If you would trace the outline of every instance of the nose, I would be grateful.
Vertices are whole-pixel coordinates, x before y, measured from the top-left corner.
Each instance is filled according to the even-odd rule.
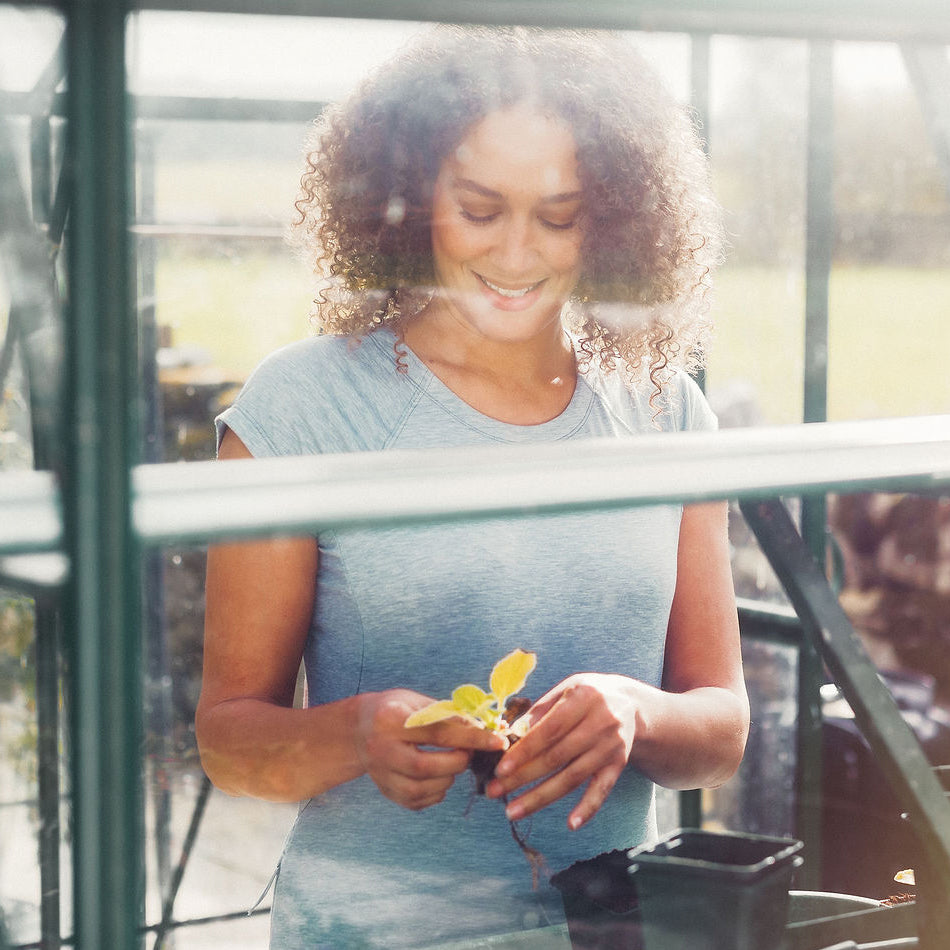
[[[503,227],[499,229],[497,243],[495,249],[495,264],[502,270],[502,274],[515,278],[525,275],[536,261],[536,250],[533,231],[530,220],[520,215],[513,215],[503,223]]]

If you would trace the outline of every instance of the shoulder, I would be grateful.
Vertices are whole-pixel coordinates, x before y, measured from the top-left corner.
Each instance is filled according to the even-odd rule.
[[[345,373],[360,367],[369,368],[379,351],[378,347],[366,347],[367,340],[335,335],[318,335],[294,342],[271,353],[258,365],[249,378],[245,388],[255,387],[278,386],[288,381],[296,383],[318,381],[326,378],[326,374]]]
[[[648,378],[628,380],[619,372],[604,373],[600,368],[590,368],[585,375],[585,380],[607,407],[631,432],[644,434],[680,431],[710,431],[718,428],[718,421],[696,381],[684,370],[677,369],[666,380],[660,393],[656,395],[655,388]]]
[[[666,418],[666,427],[678,431],[706,431],[718,429],[718,421],[705,396],[694,379],[682,369],[678,369],[666,385],[657,402],[663,407]]]
[[[232,428],[255,456],[288,455],[354,451],[378,448],[386,439],[386,410],[407,399],[390,343],[370,336],[357,340],[348,337],[325,335],[305,339],[279,349],[265,358],[249,377],[233,405],[216,419],[219,440],[226,426]]]

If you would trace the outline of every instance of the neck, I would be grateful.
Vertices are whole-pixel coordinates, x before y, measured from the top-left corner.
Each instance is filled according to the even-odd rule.
[[[499,340],[484,336],[469,324],[455,318],[453,314],[433,303],[420,312],[405,329],[406,342],[418,356],[431,366],[438,364],[450,366],[470,374],[496,379],[501,383],[543,387],[575,382],[576,374],[573,347],[559,320],[555,319],[539,333],[525,339]]]
[[[406,326],[404,336],[407,344],[435,375],[464,401],[485,415],[513,424],[530,425],[548,421],[561,413],[570,401],[575,389],[577,374],[573,348],[570,340],[559,321],[553,321],[550,327],[529,339],[508,341],[486,338],[473,327],[429,306]]]

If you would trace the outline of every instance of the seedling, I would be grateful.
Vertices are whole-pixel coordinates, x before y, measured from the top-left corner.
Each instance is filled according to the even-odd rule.
[[[453,717],[459,717],[489,731],[499,733],[508,738],[518,735],[517,726],[506,718],[508,703],[524,686],[537,661],[536,654],[524,651],[519,648],[510,653],[495,664],[490,676],[490,693],[473,684],[465,684],[455,688],[450,700],[438,700],[412,713],[404,722],[407,728],[432,724]]]
[[[516,695],[524,686],[537,661],[536,654],[524,651],[518,648],[496,663],[491,672],[488,692],[473,684],[464,684],[453,691],[451,699],[436,701],[411,714],[404,723],[407,728],[426,725],[457,717],[504,736],[510,744],[520,739],[530,722],[524,714],[530,707],[531,701]],[[475,778],[477,794],[483,794],[502,755],[501,751],[476,750],[472,755],[471,768]],[[513,821],[510,825],[512,837],[525,855],[531,868],[533,885],[537,887],[539,876],[545,872],[544,858],[538,850],[530,846]]]

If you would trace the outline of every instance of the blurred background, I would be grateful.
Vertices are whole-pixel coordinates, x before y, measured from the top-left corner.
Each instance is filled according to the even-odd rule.
[[[214,456],[212,420],[267,352],[310,333],[311,277],[286,244],[308,125],[323,104],[343,94],[423,25],[419,23],[141,12],[128,19],[128,55],[132,113],[137,309],[142,331],[144,461],[198,460]],[[833,234],[828,296],[827,419],[837,421],[946,413],[950,402],[950,169],[941,162],[941,140],[898,43],[838,41],[833,47]],[[731,245],[715,291],[716,335],[704,381],[723,427],[791,424],[804,420],[809,44],[805,40],[711,36],[703,103],[697,103]],[[295,809],[209,795],[195,753],[192,719],[200,679],[204,549],[184,546],[150,555],[145,582],[148,644],[146,655],[149,915],[157,918],[190,826],[199,826],[175,908],[177,918],[236,917],[174,931],[165,942],[180,948],[265,946],[267,917],[242,918],[270,878]],[[891,494],[829,498],[829,568],[853,622],[882,671],[890,676],[936,762],[950,761],[950,504],[939,498]],[[0,902],[12,944],[39,941],[40,906],[36,633],[38,596],[0,589]],[[41,231],[55,221],[53,182],[63,153],[61,18],[53,10],[0,5],[0,128],[9,152],[0,204],[13,234],[13,204],[22,197]],[[790,646],[746,643],[755,725],[744,770],[731,785],[702,801],[706,822],[776,835],[794,832],[797,651]],[[0,469],[13,470],[37,466],[33,397],[10,314],[17,274],[0,269],[0,334],[3,338]],[[682,102],[695,101],[695,46],[687,34],[631,33],[628,38],[653,62]],[[779,585],[736,511],[732,526],[736,586],[740,597],[788,611]],[[850,796],[878,780],[838,696],[828,691],[826,717],[832,759],[852,762],[837,793]],[[68,788],[62,788],[62,932],[70,929]],[[664,798],[665,825],[678,823],[676,799]],[[50,254],[54,281],[61,279],[55,248]],[[837,885],[862,887],[840,870]]]

